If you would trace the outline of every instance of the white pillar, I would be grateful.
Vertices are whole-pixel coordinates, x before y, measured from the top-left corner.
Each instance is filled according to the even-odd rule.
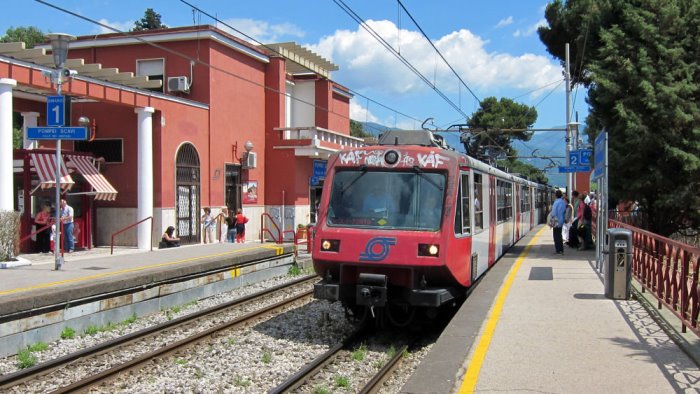
[[[137,188],[137,220],[141,220],[153,215],[153,149],[152,114],[155,112],[153,107],[136,108],[135,111],[138,116],[138,143]],[[146,221],[138,226],[137,238],[139,249],[150,249],[151,245],[151,221]]]
[[[14,211],[14,201],[13,197],[14,185],[13,180],[14,176],[13,171],[13,101],[12,89],[17,85],[16,79],[0,78],[0,210],[9,211]]]
[[[29,140],[27,137],[27,127],[38,127],[38,117],[41,115],[37,112],[22,112],[21,114],[23,118],[23,149],[33,149],[37,147],[37,141],[33,140]]]

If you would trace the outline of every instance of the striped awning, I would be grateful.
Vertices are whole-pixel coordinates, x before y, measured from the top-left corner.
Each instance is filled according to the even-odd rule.
[[[94,191],[90,193],[95,195],[95,200],[104,200],[111,201],[115,200],[118,192],[97,169],[92,162],[92,158],[86,156],[66,155],[75,167],[91,185],[93,187]]]
[[[40,182],[39,187],[45,189],[55,187],[56,157],[54,154],[42,153],[31,153],[31,159],[39,177]],[[60,176],[60,183],[61,189],[65,190],[73,186],[74,182],[69,173],[64,160],[61,160]]]

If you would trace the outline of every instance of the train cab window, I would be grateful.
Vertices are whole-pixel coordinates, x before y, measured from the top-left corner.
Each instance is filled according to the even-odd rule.
[[[470,218],[470,211],[471,203],[469,189],[469,173],[462,173],[460,177],[460,184],[458,192],[457,206],[455,220],[455,227],[454,225],[455,234],[467,234],[471,233]]]
[[[336,171],[333,177],[327,220],[328,226],[428,231],[436,231],[440,228],[443,211],[445,184],[445,176],[443,172],[410,171],[371,171],[360,168]]]
[[[474,231],[477,232],[483,229],[483,191],[482,174],[474,173],[474,209],[475,215]]]

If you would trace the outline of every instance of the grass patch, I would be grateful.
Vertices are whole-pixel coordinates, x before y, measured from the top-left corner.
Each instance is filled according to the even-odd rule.
[[[316,386],[314,389],[313,393],[316,394],[330,394],[330,392],[326,387],[322,386]]]
[[[402,357],[405,358],[409,357],[409,353],[408,349],[405,349],[402,353]]]
[[[288,270],[288,275],[291,276],[299,276],[302,274],[302,270],[298,265],[294,264],[290,266]]]
[[[94,325],[89,325],[85,330],[85,334],[88,335],[96,335],[99,331],[100,333],[99,327]]]
[[[352,356],[353,360],[358,361],[363,361],[365,358],[367,353],[367,349],[365,345],[361,344],[359,348],[352,352]]]
[[[70,327],[65,327],[62,331],[60,337],[65,340],[68,339],[72,339],[74,338],[76,333],[74,329]]]
[[[241,376],[236,376],[235,380],[234,381],[234,385],[241,387],[246,387],[250,386],[251,382],[240,377]]]
[[[38,342],[27,347],[30,352],[39,352],[48,349],[48,344],[42,342]]]
[[[29,349],[24,349],[17,354],[17,364],[19,369],[25,369],[34,366],[37,362],[37,358],[32,353]]]
[[[171,306],[170,310],[173,314],[177,314],[178,313],[182,310],[182,306],[177,305],[172,307]]]
[[[230,337],[227,341],[228,345],[234,345],[236,343],[235,339],[231,337],[231,339]]]
[[[270,352],[269,351],[265,351],[262,356],[261,361],[266,364],[270,363],[272,360],[272,356]]]
[[[131,324],[135,323],[138,319],[137,315],[135,314],[133,314],[133,315],[126,319],[121,322],[120,325],[125,326],[131,325]]]
[[[344,388],[349,388],[350,386],[350,382],[348,377],[342,375],[338,375],[334,378],[336,386]]]
[[[186,360],[182,358],[175,358],[174,361],[175,364],[179,365],[183,365],[187,364],[187,360]]]

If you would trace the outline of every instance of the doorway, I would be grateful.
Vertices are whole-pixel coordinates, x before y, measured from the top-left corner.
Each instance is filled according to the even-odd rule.
[[[319,185],[311,186],[310,189],[309,199],[310,205],[310,223],[315,224],[318,218],[318,211],[320,207],[321,197],[322,196],[323,180],[320,180]]]
[[[191,244],[200,242],[200,214],[200,163],[196,149],[192,144],[187,143],[182,145],[178,151],[176,158],[176,205],[177,235],[180,239],[181,244]]]
[[[225,166],[225,204],[235,215],[237,209],[241,208],[241,165],[227,164]]]

